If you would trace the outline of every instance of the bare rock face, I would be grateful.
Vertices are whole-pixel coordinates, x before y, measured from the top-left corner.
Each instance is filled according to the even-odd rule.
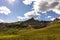
[[[51,21],[40,21],[36,20],[33,18],[32,18],[28,20],[23,22],[23,24],[29,25],[27,26],[29,27],[30,26],[37,29],[40,28],[46,27],[50,22]]]
[[[41,21],[36,20],[33,18],[30,19],[26,21],[23,22],[26,24],[31,24],[31,25],[39,23]]]

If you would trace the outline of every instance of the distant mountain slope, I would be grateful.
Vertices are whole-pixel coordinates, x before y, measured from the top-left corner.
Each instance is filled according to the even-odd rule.
[[[42,28],[48,26],[51,21],[40,21],[36,20],[33,18],[32,18],[28,20],[23,22],[22,24],[25,24],[29,26],[30,25],[35,28]]]
[[[9,27],[9,28],[13,27],[14,29],[14,27],[21,28],[36,28],[37,29],[46,27],[50,25],[52,25],[56,23],[60,23],[60,19],[57,19],[57,18],[53,21],[40,21],[36,20],[33,18],[30,19],[22,22],[23,21],[21,21],[10,23],[0,23],[0,28],[3,27]]]
[[[60,23],[60,19],[56,18],[53,22],[58,23]]]

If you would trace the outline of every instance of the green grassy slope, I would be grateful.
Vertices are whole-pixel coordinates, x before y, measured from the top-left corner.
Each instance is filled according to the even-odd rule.
[[[0,36],[0,40],[60,40],[60,24],[59,23],[57,24],[58,23],[54,24],[45,28],[39,29],[27,29],[19,30],[19,33],[15,35],[11,34],[13,35],[8,35],[4,36],[6,35]]]

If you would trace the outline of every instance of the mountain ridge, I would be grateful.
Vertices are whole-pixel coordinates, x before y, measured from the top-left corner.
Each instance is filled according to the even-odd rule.
[[[6,26],[7,27],[19,27],[17,28],[21,27],[19,28],[24,28],[27,27],[25,28],[29,27],[27,28],[32,27],[37,29],[46,27],[55,23],[60,23],[60,19],[57,18],[53,21],[42,21],[36,20],[33,18],[30,19],[22,22],[23,21],[21,21],[10,23],[0,23],[0,27],[4,26],[2,27]]]

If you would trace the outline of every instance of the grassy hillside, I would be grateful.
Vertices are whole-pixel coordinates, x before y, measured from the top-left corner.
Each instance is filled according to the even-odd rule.
[[[32,28],[32,29],[23,29],[23,30],[19,30],[20,29],[12,30],[12,29],[9,29],[10,31],[14,31],[12,33],[14,33],[14,34],[8,34],[9,33],[9,31],[8,32],[6,31],[5,32],[7,32],[6,34],[8,34],[8,35],[2,35],[0,36],[0,40],[60,40],[60,23],[56,23],[49,26],[48,27],[42,28],[41,29],[34,29]],[[16,32],[14,33],[14,32]],[[16,33],[16,34],[15,33]]]

